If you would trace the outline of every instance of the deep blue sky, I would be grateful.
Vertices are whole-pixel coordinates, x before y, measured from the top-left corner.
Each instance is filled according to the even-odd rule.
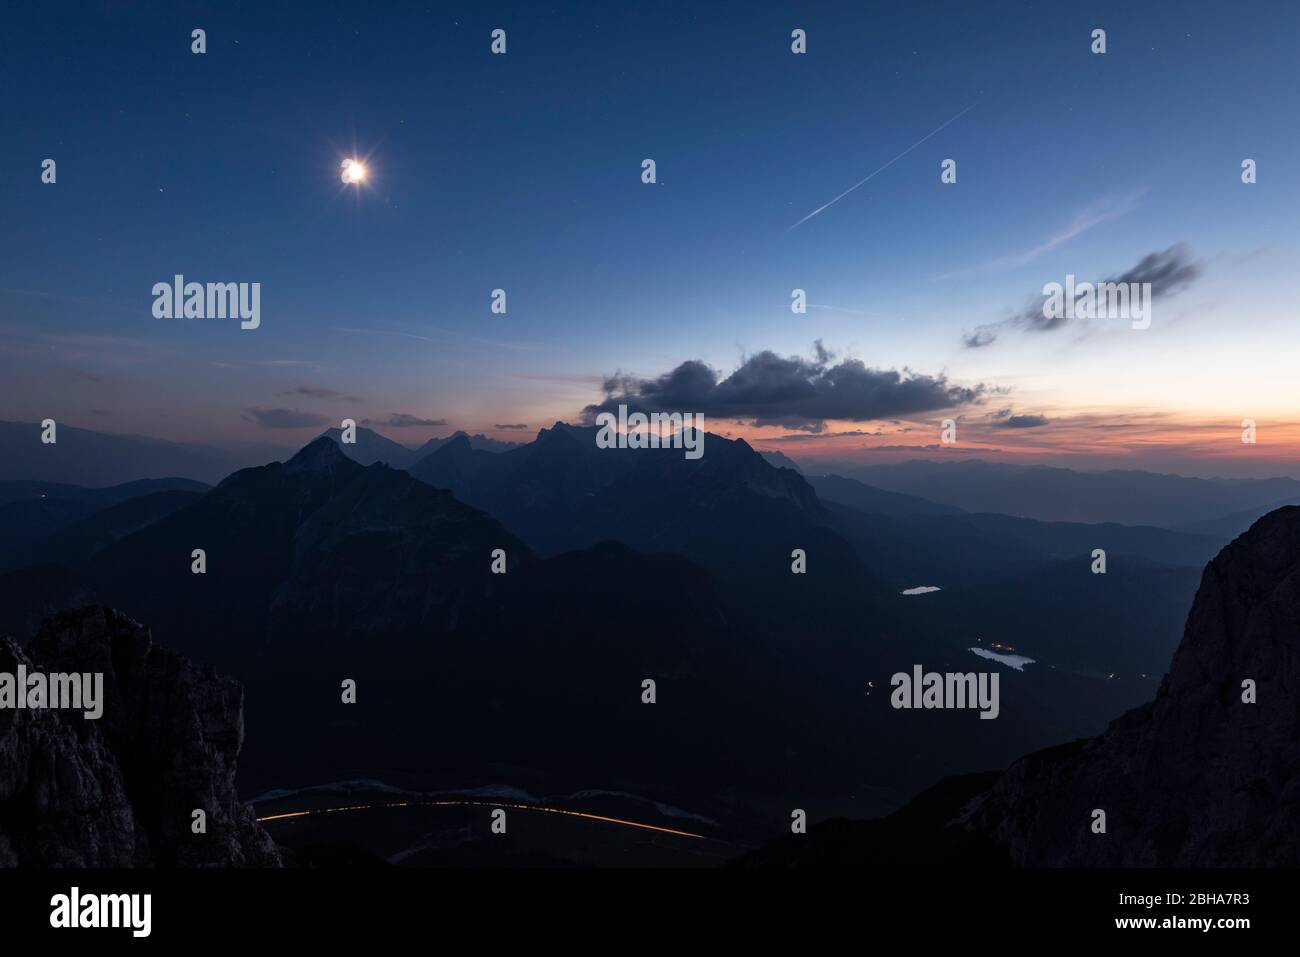
[[[564,4],[221,3],[28,4],[1,14],[0,371],[6,384],[0,418],[34,420],[50,415],[83,427],[196,440],[302,440],[320,428],[269,429],[253,411],[282,409],[330,420],[409,414],[449,425],[388,432],[410,443],[455,427],[491,431],[496,423],[547,424],[601,398],[600,379],[618,371],[650,377],[697,358],[726,374],[759,350],[810,356],[814,339],[873,368],[910,370],[1005,390],[994,403],[965,411],[974,423],[997,407],[1052,420],[1032,441],[1098,455],[1084,429],[1105,420],[1176,421],[1189,432],[1252,415],[1283,425],[1300,419],[1294,384],[1300,10],[1295,4]],[[1009,338],[986,350],[963,347],[962,331],[1007,317],[1049,280],[1112,276],[1175,244],[1185,242],[1204,272],[1145,337]],[[262,328],[153,319],[150,288],[178,272],[196,280],[261,282]],[[973,109],[838,203],[791,231],[791,225],[973,104]],[[360,191],[341,188],[337,164],[353,152],[369,158],[372,181]],[[804,287],[816,309],[796,317],[789,310],[791,288]],[[492,28],[508,30],[508,55],[488,53]],[[1258,160],[1260,183],[1240,184],[1241,158]],[[808,30],[809,54],[790,54],[791,28]],[[494,286],[508,291],[508,316],[488,312]],[[939,184],[939,163],[957,158],[958,185]],[[1089,53],[1092,28],[1108,30],[1107,55]],[[640,183],[642,158],[657,160],[659,185]],[[40,183],[40,160],[58,160],[58,184]],[[192,28],[207,30],[208,53],[190,53]],[[873,423],[847,421],[827,429],[874,431]]]

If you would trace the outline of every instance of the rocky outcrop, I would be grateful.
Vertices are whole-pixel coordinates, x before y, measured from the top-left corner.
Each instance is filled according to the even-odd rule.
[[[1181,641],[1155,700],[1116,719],[1103,735],[1030,754],[999,774],[946,779],[889,817],[866,821],[826,821],[802,836],[786,836],[744,857],[738,865],[771,867],[890,866],[1240,867],[1300,865],[1300,576],[1300,506],[1270,512],[1206,566]],[[1105,832],[1093,828],[1099,810],[1105,814]]]
[[[233,782],[243,737],[241,686],[153,644],[147,629],[110,608],[90,607],[59,614],[47,622],[26,649],[9,639],[0,640],[0,672],[15,673],[21,663],[30,672],[103,673],[103,714],[89,721],[80,710],[0,709],[0,865],[48,867],[199,866],[280,866],[278,850],[237,796]],[[206,813],[206,833],[192,833],[195,809]]]
[[[960,823],[1006,847],[1014,864],[1029,866],[1297,866],[1300,862],[1300,606],[1300,508],[1290,507],[1271,512],[1226,548],[1206,568],[1180,644],[1155,700],[1115,720],[1103,736],[1026,757],[1011,766],[992,789],[969,806]],[[1093,832],[1094,811],[1105,811],[1106,833]],[[1247,681],[1255,683],[1255,704],[1243,701]]]

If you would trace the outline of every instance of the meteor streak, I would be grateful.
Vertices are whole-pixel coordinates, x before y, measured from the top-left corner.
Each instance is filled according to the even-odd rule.
[[[928,140],[972,109],[976,104],[972,104],[951,118],[921,139],[858,182],[825,204],[812,211],[790,227],[787,232],[791,231],[828,208],[891,166],[900,159]]]

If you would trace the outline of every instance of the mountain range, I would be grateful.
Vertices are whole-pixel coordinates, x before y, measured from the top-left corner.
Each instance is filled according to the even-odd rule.
[[[357,447],[326,433],[286,461],[234,471],[212,488],[176,480],[105,489],[0,483],[0,508],[40,515],[43,502],[71,506],[12,544],[0,582],[0,630],[24,639],[68,606],[107,605],[146,624],[160,643],[242,682],[251,736],[241,762],[241,788],[252,790],[366,776],[449,786],[499,775],[556,789],[603,785],[718,810],[719,795],[745,791],[743,817],[797,794],[804,804],[830,809],[863,792],[882,813],[942,774],[1001,766],[1036,748],[1100,731],[1115,714],[1150,698],[1178,640],[1202,565],[1223,543],[1212,535],[1112,523],[1050,522],[969,510],[839,476],[809,476],[774,464],[743,441],[708,434],[704,458],[687,460],[680,449],[600,449],[594,429],[557,423],[528,443],[490,452],[464,434],[439,442],[406,469],[355,460],[385,453],[378,434],[359,429]],[[995,730],[967,713],[896,711],[888,706],[887,678],[914,665],[967,671],[979,652],[1002,676],[1003,707]],[[1107,550],[1106,574],[1093,574],[1094,548]],[[647,678],[659,687],[654,707],[640,700]],[[356,681],[357,704],[341,702],[343,682]],[[1029,665],[1003,664],[998,655],[1026,658]]]
[[[814,826],[806,835],[785,837],[742,859],[749,866],[991,867],[999,865],[1073,867],[1294,867],[1300,864],[1300,834],[1294,826],[1300,803],[1300,762],[1293,744],[1300,731],[1300,657],[1293,652],[1300,619],[1300,507],[1285,507],[1266,515],[1207,564],[1171,665],[1151,700],[1115,719],[1102,735],[1065,743],[1021,758],[1005,770],[945,779],[891,816],[864,821],[837,819]]]
[[[833,818],[746,856],[742,865],[1025,866],[1294,866],[1295,712],[1290,641],[1300,620],[1300,507],[1281,508],[1262,518],[1206,565],[1163,681],[1160,644],[1125,649],[1134,670],[1149,659],[1149,681],[1129,688],[1148,700],[1091,737],[1078,738],[1079,710],[1122,711],[1113,676],[1087,675],[1089,641],[1133,618],[1150,629],[1150,593],[1125,591],[1150,580],[1081,575],[1070,559],[1030,559],[1025,572],[1059,584],[1046,595],[1091,592],[1088,614],[1075,623],[993,583],[888,603],[868,573],[855,599],[809,591],[756,603],[723,576],[680,554],[648,554],[609,541],[545,556],[489,515],[399,469],[359,466],[323,437],[285,462],[237,472],[211,490],[106,491],[98,518],[110,530],[118,510],[175,494],[187,499],[117,536],[61,565],[29,567],[0,578],[9,628],[41,602],[84,608],[50,615],[25,643],[0,646],[11,666],[103,670],[118,689],[101,733],[77,738],[79,777],[41,783],[52,714],[16,715],[0,733],[6,765],[22,769],[0,794],[1,821],[22,813],[39,825],[0,836],[7,862],[50,865],[41,848],[65,847],[64,863],[278,863],[279,855],[232,794],[235,755],[245,789],[372,775],[431,786],[495,777],[569,787],[581,782],[659,794],[755,829],[791,804],[831,810],[861,790],[853,805],[888,812],[908,791],[923,790],[897,812],[868,821]],[[962,713],[900,711],[888,706],[883,678],[917,659],[936,669],[973,666],[935,632],[970,613],[976,597],[1005,617],[1055,621],[1042,641],[1047,668],[1002,666],[1002,712],[995,728]],[[842,528],[850,512],[809,499],[799,477],[735,443],[717,456],[715,520],[749,493],[799,515],[804,535],[825,519]],[[583,492],[599,498],[615,487],[646,491],[625,462],[593,476],[575,430],[560,429],[493,479],[537,484],[546,469],[588,476]],[[974,533],[1008,534],[1031,549],[1057,540],[1014,519],[927,510],[886,496],[903,516],[852,512],[866,521],[970,521]],[[79,837],[66,833],[60,815],[25,811],[40,792],[69,808],[93,791],[104,802]],[[192,848],[174,819],[193,803],[212,807],[221,840]],[[680,491],[683,465],[645,461],[662,495]],[[840,615],[881,615],[888,627],[854,642]],[[243,687],[221,683],[155,641],[237,675]],[[104,597],[153,622],[154,637],[125,615],[92,605]],[[433,453],[441,464],[482,457],[452,442]],[[182,746],[192,721],[203,723],[207,758]],[[790,601],[806,616],[799,634],[782,633],[793,617],[768,616]],[[1148,574],[1182,579],[1189,566],[1148,563]],[[205,548],[207,573],[190,570],[195,543]],[[339,700],[342,680],[356,681],[357,704]],[[659,700],[643,704],[644,677],[655,677]],[[505,553],[506,574],[492,572],[494,550]],[[1099,809],[1108,815],[1104,834],[1089,826]]]
[[[591,430],[558,424],[527,445],[497,453],[474,448],[466,435],[443,444],[407,470],[355,463],[330,436],[316,440],[286,462],[237,471],[208,491],[177,489],[129,498],[31,546],[26,565],[0,577],[0,622],[9,633],[29,636],[62,607],[108,604],[149,625],[160,642],[244,682],[251,735],[240,778],[249,789],[345,778],[359,773],[470,778],[507,766],[515,776],[556,776],[577,787],[600,781],[630,790],[672,791],[702,802],[743,783],[753,795],[811,791],[828,801],[869,784],[885,809],[942,771],[998,765],[1034,747],[1098,729],[1108,717],[1147,694],[1137,669],[1157,671],[1171,648],[1194,583],[1182,567],[1116,556],[1105,580],[1090,576],[1079,530],[1009,526],[882,492],[878,500],[898,514],[869,513],[824,500],[798,472],[772,466],[745,443],[709,435],[704,459],[688,461],[679,450],[600,450]],[[1036,672],[1004,674],[1007,713],[996,734],[963,716],[929,714],[904,721],[867,689],[917,661],[972,666],[971,646],[1012,644],[1045,662]],[[1119,605],[1091,640],[1051,641],[1032,614],[1013,620],[990,618],[1032,580],[1056,621],[1098,622],[1095,606]],[[1144,547],[1168,546],[1177,561],[1199,546],[1196,537],[1119,530]],[[901,597],[898,584],[928,584],[940,574],[940,594]],[[659,681],[665,707],[641,704],[641,682]],[[343,707],[338,690],[348,678],[359,684],[359,705]],[[991,610],[987,597],[999,586],[1010,590]],[[204,573],[194,574],[195,549],[203,551]],[[492,573],[498,548],[507,573]]]
[[[330,428],[322,435],[335,441],[349,458],[363,465],[383,463],[395,468],[407,469],[446,444],[464,438],[473,448],[489,452],[503,452],[517,447],[517,443],[502,442],[480,434],[471,435],[459,430],[449,436],[432,438],[418,447],[413,448],[396,442],[369,428],[357,427],[355,431],[355,441],[344,443],[342,429]]]
[[[271,443],[246,443],[224,447],[200,443],[180,443],[143,436],[110,434],[58,422],[54,443],[42,443],[42,427],[37,423],[0,421],[0,481],[29,481],[90,486],[118,485],[138,480],[179,476],[205,483],[214,482],[237,468],[284,455],[284,446]]]
[[[954,462],[917,461],[861,467],[847,471],[845,475],[881,489],[910,494],[972,512],[993,512],[1045,521],[1100,522],[1169,527],[1207,521],[1249,509],[1278,507],[1278,503],[1300,496],[1300,482],[1290,478],[1256,479],[1202,479],[1133,470],[1081,472],[1064,468],[1015,465],[978,460]]]
[[[101,488],[28,481],[0,482],[0,525],[7,530],[0,544],[0,570],[55,561],[88,557],[99,547],[195,499],[210,486],[186,479],[142,480]]]

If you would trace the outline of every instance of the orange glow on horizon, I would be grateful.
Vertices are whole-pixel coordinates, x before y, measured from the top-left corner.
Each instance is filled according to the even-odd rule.
[[[1119,461],[1163,454],[1209,463],[1244,463],[1252,460],[1277,464],[1300,463],[1300,422],[1255,417],[1254,443],[1242,442],[1245,416],[1212,420],[1146,412],[1087,410],[1062,413],[1042,412],[1048,424],[1025,428],[1002,427],[986,413],[937,413],[932,420],[880,423],[829,422],[824,433],[808,433],[736,423],[714,423],[709,430],[744,440],[759,450],[783,452],[797,459],[859,459],[863,464],[905,458],[936,456],[1001,458],[1010,460],[1054,462],[1067,466],[1070,457],[1112,458]],[[948,447],[939,442],[943,417],[957,420],[958,442]]]

